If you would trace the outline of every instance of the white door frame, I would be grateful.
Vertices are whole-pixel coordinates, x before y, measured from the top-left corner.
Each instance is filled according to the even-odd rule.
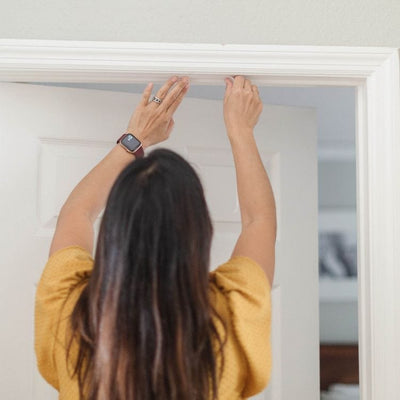
[[[400,84],[399,53],[397,48],[302,46],[233,45],[173,43],[151,43],[27,40],[1,39],[0,44],[0,81],[15,82],[93,82],[109,83],[161,82],[173,74],[190,75],[192,84],[224,85],[223,77],[230,75],[245,75],[258,85],[307,86],[352,86],[357,88],[356,134],[358,254],[360,385],[362,400],[395,399],[400,391],[400,161]]]

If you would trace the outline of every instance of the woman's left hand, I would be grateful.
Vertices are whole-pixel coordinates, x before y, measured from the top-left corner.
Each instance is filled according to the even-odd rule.
[[[165,140],[169,137],[174,125],[173,115],[181,102],[189,87],[189,78],[185,77],[179,78],[175,76],[169,79],[157,92],[156,96],[162,100],[161,104],[151,101],[149,102],[152,90],[153,84],[149,82],[143,93],[141,101],[130,118],[127,131],[132,133],[141,141],[144,148]],[[173,88],[174,82],[178,82]]]

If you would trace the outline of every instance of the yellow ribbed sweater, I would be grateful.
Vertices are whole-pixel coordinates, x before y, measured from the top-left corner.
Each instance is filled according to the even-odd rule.
[[[246,398],[263,390],[269,382],[272,362],[270,336],[271,318],[270,284],[260,265],[248,257],[236,256],[209,273],[210,289],[210,301],[227,324],[228,340],[224,348],[225,368],[219,383],[219,400],[237,400]],[[35,306],[35,347],[38,369],[46,381],[59,391],[59,400],[78,400],[77,380],[70,377],[71,366],[67,371],[65,342],[68,318],[84,286],[71,291],[77,283],[89,276],[93,267],[93,258],[86,250],[78,246],[70,246],[57,251],[49,258],[37,287]]]

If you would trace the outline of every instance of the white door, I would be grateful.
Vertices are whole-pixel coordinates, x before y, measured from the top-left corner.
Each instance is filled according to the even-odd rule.
[[[56,392],[49,387],[37,372],[33,348],[33,314],[35,286],[45,264],[59,209],[76,183],[104,156],[127,125],[129,118],[141,95],[106,91],[41,86],[25,84],[0,83],[0,185],[1,190],[0,207],[1,236],[0,317],[3,323],[1,331],[0,398],[10,400],[25,399],[48,400],[57,398]],[[278,236],[273,297],[273,373],[268,389],[253,399],[311,400],[319,398],[317,226],[317,188],[316,121],[314,109],[265,105],[255,133],[262,158],[270,175],[276,199],[278,219]],[[221,101],[186,98],[175,115],[176,124],[170,140],[158,146],[172,148],[187,157],[201,174],[215,226],[215,234],[212,252],[212,269],[229,258],[239,232],[240,224],[233,160],[224,127]]]

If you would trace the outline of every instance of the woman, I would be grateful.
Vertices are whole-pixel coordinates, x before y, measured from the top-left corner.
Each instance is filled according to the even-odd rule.
[[[262,107],[257,87],[240,75],[232,79],[225,78],[224,119],[234,158],[242,222],[242,230],[230,259],[209,273],[210,247],[213,229],[200,181],[190,164],[177,154],[165,149],[152,150],[143,158],[140,151],[169,138],[174,123],[173,115],[189,88],[188,77],[169,79],[150,102],[152,83],[144,90],[141,101],[131,117],[127,131],[134,135],[124,136],[110,152],[74,189],[61,209],[48,260],[37,288],[35,314],[35,347],[39,369],[44,378],[60,392],[60,399],[120,400],[179,399],[241,399],[261,391],[269,381],[271,366],[270,330],[270,290],[274,272],[274,250],[276,234],[275,204],[269,180],[260,158],[253,135]],[[105,205],[94,260],[91,255],[93,250],[93,223]]]

